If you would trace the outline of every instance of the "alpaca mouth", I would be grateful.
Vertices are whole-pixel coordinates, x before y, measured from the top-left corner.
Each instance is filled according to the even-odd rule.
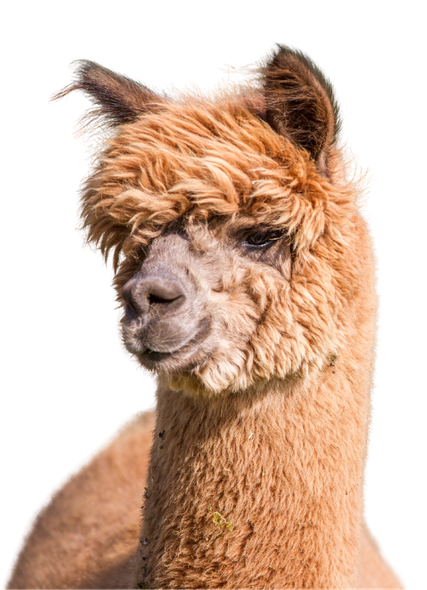
[[[145,350],[137,355],[139,359],[146,359],[150,362],[159,362],[171,357],[174,354],[179,351],[164,352],[158,351],[148,348],[145,349]]]
[[[211,325],[210,318],[205,318],[200,323],[199,328],[194,336],[193,336],[183,345],[168,351],[159,351],[154,348],[145,347],[142,351],[137,353],[136,355],[140,363],[147,368],[151,369],[155,369],[169,360],[173,360],[175,365],[178,362],[181,371],[188,365],[195,365],[192,359],[194,348],[205,340],[209,332]]]

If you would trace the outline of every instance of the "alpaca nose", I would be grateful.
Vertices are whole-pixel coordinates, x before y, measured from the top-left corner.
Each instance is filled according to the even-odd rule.
[[[175,276],[170,273],[165,272],[159,274],[144,276],[135,276],[126,283],[123,289],[123,297],[126,303],[126,319],[131,320],[137,315],[145,315],[150,313],[154,313],[159,316],[176,309],[184,303],[185,299],[184,289],[180,281]]]

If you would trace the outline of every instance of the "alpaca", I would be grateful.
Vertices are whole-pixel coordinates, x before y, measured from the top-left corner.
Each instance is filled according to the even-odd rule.
[[[363,483],[374,359],[376,316],[375,272],[370,236],[358,209],[359,187],[348,179],[344,158],[338,146],[339,112],[330,83],[308,56],[281,45],[260,68],[258,84],[207,101],[195,96],[173,101],[92,62],[81,62],[76,80],[57,97],[79,89],[87,93],[97,106],[91,115],[111,128],[103,150],[82,191],[82,217],[89,241],[96,244],[107,259],[112,252],[118,298],[124,309],[122,329],[125,346],[158,380],[156,416],[142,415],[62,489],[38,518],[17,563],[8,587],[145,588],[397,588],[401,585],[382,558],[363,521]],[[138,534],[141,494],[144,502],[142,528]]]

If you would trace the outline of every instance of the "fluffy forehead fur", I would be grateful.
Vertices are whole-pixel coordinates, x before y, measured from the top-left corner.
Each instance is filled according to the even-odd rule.
[[[190,97],[186,103],[165,102],[118,127],[101,154],[96,168],[86,182],[82,196],[82,216],[89,240],[96,243],[106,257],[112,250],[119,298],[124,284],[137,272],[155,240],[174,227],[186,227],[196,250],[207,253],[198,271],[208,277],[223,275],[214,293],[222,292],[224,297],[208,293],[206,306],[212,319],[212,340],[209,350],[201,348],[199,359],[188,371],[172,364],[157,371],[166,385],[204,395],[244,389],[274,379],[293,379],[306,376],[330,362],[330,356],[339,354],[340,342],[347,337],[345,326],[349,306],[353,306],[359,288],[367,276],[362,260],[370,257],[364,225],[357,212],[355,187],[346,182],[339,152],[333,144],[328,152],[328,173],[324,173],[306,151],[275,130],[237,98],[205,103]],[[292,250],[292,271],[290,280],[266,262],[251,260],[236,247],[231,255],[225,238],[256,227],[284,229]]]
[[[346,184],[334,185],[320,173],[305,151],[298,150],[290,141],[277,134],[265,123],[237,102],[204,104],[192,101],[188,105],[172,104],[164,105],[162,111],[142,116],[137,122],[122,126],[100,157],[98,168],[88,181],[84,190],[82,214],[90,239],[98,244],[104,254],[115,248],[114,262],[117,267],[120,251],[127,255],[140,245],[145,246],[169,224],[178,220],[185,222],[206,221],[221,219],[249,226],[258,225],[286,228],[293,237],[293,246],[297,252],[311,245],[327,228],[335,232],[338,241],[353,209],[354,194]]]

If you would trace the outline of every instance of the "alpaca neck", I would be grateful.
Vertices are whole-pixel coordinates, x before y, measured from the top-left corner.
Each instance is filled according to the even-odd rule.
[[[214,587],[311,587],[351,587],[355,582],[361,525],[363,468],[366,446],[370,381],[370,358],[358,355],[354,348],[340,352],[340,359],[325,368],[316,381],[295,383],[292,387],[274,387],[255,398],[241,393],[215,401],[194,399],[182,393],[160,390],[158,394],[158,415],[145,498],[144,520],[135,578],[137,586],[189,588]]]

